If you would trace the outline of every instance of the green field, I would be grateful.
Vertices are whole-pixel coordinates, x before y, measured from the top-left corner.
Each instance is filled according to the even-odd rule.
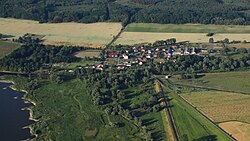
[[[212,140],[225,141],[230,140],[222,131],[218,130],[215,125],[210,122],[199,113],[192,107],[186,103],[179,97],[178,98],[177,94],[172,93],[168,93],[169,99],[170,97],[171,111],[176,125],[180,140],[198,140],[202,141],[207,140]],[[165,91],[167,92],[171,91],[171,87],[169,83],[165,81],[165,85],[169,87],[164,87]]]
[[[0,59],[6,56],[19,47],[20,45],[16,43],[8,42],[4,41],[0,41]]]
[[[176,76],[170,79],[173,82],[179,84],[181,84],[193,86],[198,86],[217,89],[222,90],[234,92],[245,93],[249,93],[250,95],[250,71],[245,71],[243,72],[235,72],[217,73],[211,73],[207,74],[203,77],[197,79],[193,79],[183,80],[179,78],[181,77]]]
[[[246,26],[230,25],[212,25],[194,24],[160,24],[142,23],[132,23],[127,26],[125,31],[128,32],[150,32],[169,33],[245,33],[250,34],[250,26]]]

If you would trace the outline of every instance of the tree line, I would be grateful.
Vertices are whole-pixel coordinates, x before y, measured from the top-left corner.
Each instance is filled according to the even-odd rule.
[[[0,60],[0,69],[3,70],[7,71],[24,72],[30,72],[38,70],[43,67],[50,66],[55,63],[65,62],[69,63],[78,61],[80,59],[70,55],[77,51],[79,51],[83,49],[84,48],[77,47],[73,47],[61,46],[57,47],[53,46],[47,46],[37,43],[36,40],[30,40],[30,42],[27,42],[19,48],[15,50],[9,55]]]

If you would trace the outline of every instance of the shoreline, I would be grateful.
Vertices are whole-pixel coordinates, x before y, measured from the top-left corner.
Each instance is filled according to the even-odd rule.
[[[28,91],[26,90],[17,90],[19,89],[15,88],[15,84],[14,81],[6,80],[2,80],[1,78],[0,83],[8,83],[13,84],[5,88],[9,88],[15,91],[20,92],[25,92],[23,93],[28,94]],[[27,107],[21,109],[22,111],[26,111],[25,110],[29,111],[29,118],[27,118],[31,121],[38,122],[39,120],[33,118],[33,110],[32,112],[31,108]],[[31,137],[25,140],[29,140],[32,139],[32,136],[35,136],[35,138],[39,136],[34,132],[32,127],[30,126],[33,124],[29,125],[21,128],[23,129],[27,129],[28,127]],[[23,100],[25,104],[33,104],[31,105],[36,106],[36,103],[34,101],[26,99],[24,97],[20,98]]]

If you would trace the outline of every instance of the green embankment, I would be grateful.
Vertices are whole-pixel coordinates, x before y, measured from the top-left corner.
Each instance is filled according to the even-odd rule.
[[[174,118],[177,129],[178,134],[181,141],[186,140],[193,140],[198,141],[211,140],[226,141],[230,141],[229,137],[224,133],[220,130],[212,123],[206,118],[204,117],[197,111],[178,96],[174,93],[168,93],[169,99],[170,97],[171,110],[173,118]],[[165,85],[171,87],[169,83],[167,81],[163,81]],[[165,91],[167,92],[171,91],[168,87],[164,87]]]
[[[213,25],[195,24],[160,24],[142,23],[132,23],[127,26],[125,30],[127,32],[151,32],[170,33],[242,33],[249,34],[250,32],[250,26],[246,26],[230,25]]]

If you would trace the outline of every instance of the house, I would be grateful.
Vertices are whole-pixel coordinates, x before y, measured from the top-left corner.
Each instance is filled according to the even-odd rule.
[[[155,50],[154,55],[155,58],[158,57],[159,52],[157,50],[156,52]]]
[[[109,52],[111,53],[108,53],[108,57],[111,58],[117,58],[118,56],[118,54],[113,52]]]
[[[129,58],[130,57],[126,54],[123,54],[123,59],[128,60]]]
[[[104,69],[104,65],[102,64],[98,64],[96,67],[97,70],[103,70]]]
[[[165,78],[165,79],[169,79],[171,76],[170,75],[166,75]]]
[[[145,56],[147,57],[146,58],[150,59],[151,57],[151,55],[149,54]]]
[[[123,64],[118,64],[117,67],[118,70],[121,70],[125,68],[125,65]]]

